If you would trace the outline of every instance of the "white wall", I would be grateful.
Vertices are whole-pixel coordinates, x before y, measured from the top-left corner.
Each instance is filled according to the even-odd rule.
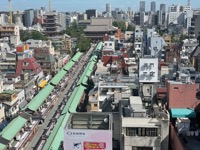
[[[158,58],[140,58],[139,63],[139,82],[149,83],[158,82]]]

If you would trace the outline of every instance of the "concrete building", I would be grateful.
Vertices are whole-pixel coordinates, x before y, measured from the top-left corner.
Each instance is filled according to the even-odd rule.
[[[151,113],[148,109],[144,109],[141,98],[136,96],[131,96],[128,100],[124,101],[120,101],[119,111],[120,129],[121,136],[120,139],[120,150],[136,150],[140,149],[155,150],[168,150],[169,138],[169,113],[166,111],[160,111],[158,110],[158,106],[154,105],[153,110],[155,112],[155,116],[151,117],[149,117]],[[117,128],[118,124],[117,124],[113,126]]]
[[[140,58],[139,63],[139,82],[146,83],[154,83],[159,82],[158,77],[158,58],[147,58],[143,57],[145,58]]]
[[[111,150],[113,146],[112,145],[112,123],[113,125],[112,119],[112,115],[109,113],[73,113],[75,114],[71,114],[70,119],[68,119],[66,126],[64,130],[64,149],[73,149],[74,147],[74,143],[76,143],[78,147],[84,147],[87,149],[93,148],[95,145],[95,148],[107,149]],[[71,133],[76,135],[72,136],[71,137]]]
[[[192,7],[188,5],[184,6],[176,5],[171,5],[170,7],[169,5],[168,21],[168,26],[170,23],[183,25],[184,27],[188,29],[190,27],[191,27],[192,18],[193,16],[193,12],[191,8]]]
[[[66,28],[66,14],[64,13],[58,13],[58,17],[57,15],[58,19],[58,22],[61,27],[65,30]]]
[[[159,17],[159,24],[161,25],[165,25],[166,19],[166,4],[160,4]]]
[[[8,21],[8,16],[5,14],[0,14],[0,25],[6,25]]]
[[[6,91],[2,91],[4,92],[0,93],[0,100],[3,104],[5,108],[5,116],[8,118],[13,118],[19,111],[19,104],[25,99],[24,96],[24,90],[21,90],[17,92],[18,91],[8,90]]]
[[[156,3],[157,2],[153,1],[151,3],[151,11],[155,13],[156,11]]]
[[[97,10],[95,9],[90,9],[86,10],[86,12],[88,21],[89,20],[93,17],[97,17]]]
[[[184,39],[180,45],[181,49],[180,54],[181,60],[184,61],[184,60],[186,61],[190,59],[190,57],[192,57],[195,52],[194,51],[198,45],[199,44],[197,40],[195,39],[185,39],[185,41]]]
[[[167,46],[167,45],[164,40],[163,37],[161,37],[157,32],[156,33],[154,29],[147,29],[147,54],[152,56],[154,57],[158,57],[159,60],[164,61],[165,55],[164,47]]]
[[[189,34],[194,36],[196,39],[199,35],[200,29],[200,27],[197,25],[200,24],[200,14],[196,14],[196,12],[191,20],[191,27],[189,29]]]
[[[43,71],[45,76],[50,75],[54,72],[58,71],[57,70],[57,63],[53,55],[50,53],[49,48],[50,47],[42,47],[40,48],[34,48],[34,55],[33,53],[34,58],[38,61],[36,62],[39,63],[41,68],[42,68]]]
[[[134,31],[125,31],[125,40],[129,40],[132,41],[134,36]]]
[[[102,50],[102,56],[107,55],[112,55],[115,51],[115,42],[113,41],[105,41],[104,44],[104,46]]]
[[[9,25],[1,26],[0,24],[0,38],[6,37],[10,38],[10,39],[13,45],[14,44],[19,44],[20,38],[20,34],[19,27],[14,25]],[[12,41],[13,39],[13,43]]]
[[[25,102],[20,107],[24,106],[28,102],[32,99],[35,93],[36,92],[34,86],[35,88],[35,79],[30,77],[28,74],[28,73],[24,74],[21,74],[20,77],[20,81],[19,81],[15,83],[14,84],[15,89],[23,89],[24,91],[25,98],[24,99]]]
[[[53,56],[55,53],[54,48],[52,44],[52,41],[50,40],[47,41],[37,40],[30,39],[26,41],[26,44],[28,44],[28,46],[30,49],[39,48],[47,47],[49,50],[48,50]]]
[[[139,8],[140,12],[145,12],[145,1],[140,1],[140,10]]]
[[[137,54],[138,56],[139,57],[143,55],[142,52],[143,54],[143,49],[142,45],[143,41],[143,29],[141,27],[137,26],[136,26],[135,30],[134,39],[134,47],[133,54]]]
[[[23,12],[17,11],[13,13],[13,16],[15,25],[19,26],[20,29],[24,29],[23,18]]]
[[[106,4],[106,9],[107,17],[111,17],[111,4],[107,3],[109,4]]]
[[[78,21],[82,20],[80,21],[84,20],[87,20],[87,14],[83,13],[82,14],[78,14]]]
[[[34,9],[27,9],[29,10],[25,10],[24,13],[24,26],[27,27],[31,27],[33,25],[34,15]]]

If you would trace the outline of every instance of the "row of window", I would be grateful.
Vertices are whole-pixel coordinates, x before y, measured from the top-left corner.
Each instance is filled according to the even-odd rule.
[[[129,127],[131,128],[126,128],[126,136],[148,136],[153,137],[158,136],[158,128],[133,128]]]

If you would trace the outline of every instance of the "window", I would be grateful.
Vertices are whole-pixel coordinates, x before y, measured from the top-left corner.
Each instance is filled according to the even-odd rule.
[[[109,46],[112,46],[112,43],[109,43]]]
[[[153,137],[158,136],[158,129],[156,128],[126,128],[126,136],[146,136]]]
[[[178,89],[178,87],[174,87],[174,89]]]
[[[94,107],[97,107],[97,104],[94,104]]]

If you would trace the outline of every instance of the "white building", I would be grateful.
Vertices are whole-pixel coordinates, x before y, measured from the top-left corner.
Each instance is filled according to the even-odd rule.
[[[51,54],[54,55],[55,54],[53,44],[52,46],[52,41],[50,40],[47,41],[37,40],[30,39],[26,41],[27,45],[28,43],[29,49],[39,48],[48,47]]]
[[[158,77],[158,58],[147,58],[143,57],[145,58],[140,58],[139,63],[139,82],[148,83],[154,83],[159,82]]]
[[[143,29],[138,26],[136,26],[135,30],[135,34],[134,49],[133,54],[138,54],[139,58],[142,54],[142,50],[143,51],[142,47],[143,37]]]
[[[187,29],[190,27],[191,27],[191,20],[193,16],[193,12],[190,5],[183,6],[177,5],[171,5],[170,7],[169,5],[168,21],[167,20],[168,25],[171,23],[176,24],[180,24],[184,25]]]
[[[156,113],[155,117],[149,117],[150,113],[150,112],[143,108],[142,101],[140,97],[135,97],[131,96],[129,102],[130,100],[130,104],[128,107],[122,102],[120,106],[120,118],[121,122],[120,127],[121,136],[120,141],[120,150],[136,150],[140,149],[151,150],[168,150],[168,145],[169,137],[168,139],[169,131],[169,113],[164,111],[159,111],[155,109],[159,107],[155,107],[154,105],[154,109]],[[114,124],[114,128],[116,127]]]
[[[129,40],[133,39],[133,36],[134,32],[132,31],[125,31],[125,40]]]
[[[147,55],[149,55],[153,57],[158,57],[159,60],[164,61],[164,46],[167,46],[167,44],[166,44],[164,39],[156,32],[155,33],[155,29],[147,29]]]

